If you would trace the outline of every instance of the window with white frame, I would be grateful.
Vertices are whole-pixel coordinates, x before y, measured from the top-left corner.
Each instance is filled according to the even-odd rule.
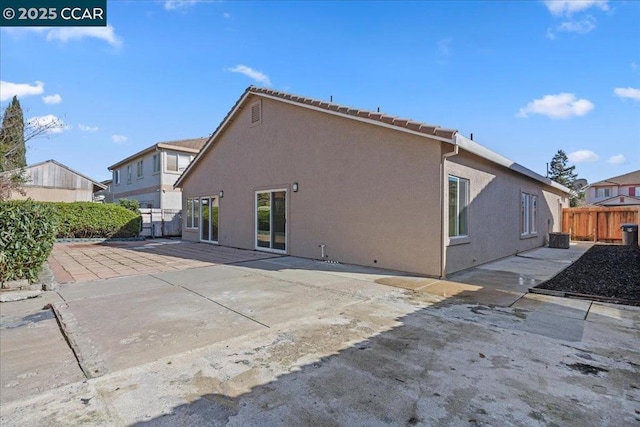
[[[640,187],[635,187],[634,191],[635,195],[635,197],[640,197]]]
[[[113,180],[115,185],[119,185],[120,183],[121,175],[120,175],[121,173],[119,169],[113,171]]]
[[[153,162],[153,173],[156,173],[160,171],[160,153],[158,153],[153,155],[152,164]]]
[[[198,228],[199,224],[199,198],[188,198],[187,201],[185,219],[186,217],[186,225],[185,223],[186,228]]]
[[[129,165],[127,167],[127,182],[129,185],[132,181],[132,167],[133,166]]]
[[[141,160],[137,162],[136,166],[137,174],[137,178],[142,178],[143,176],[143,160]]]
[[[597,187],[596,190],[596,197],[598,198],[607,197],[611,197],[611,188],[609,187]]]
[[[468,235],[468,214],[469,192],[469,180],[462,178],[450,175],[448,180],[449,186],[449,203],[448,201],[449,212],[448,216],[449,222],[449,237],[459,237]]]
[[[533,194],[522,192],[521,195],[521,236],[537,235],[537,208],[538,196]]]
[[[183,172],[192,160],[193,156],[188,155],[184,154],[171,153],[167,153],[166,158],[166,170],[172,172]]]

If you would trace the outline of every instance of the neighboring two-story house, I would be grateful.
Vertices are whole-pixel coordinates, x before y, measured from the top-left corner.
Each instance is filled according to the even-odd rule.
[[[181,189],[174,189],[173,185],[182,173],[204,145],[206,138],[198,138],[173,141],[159,142],[114,164],[108,168],[112,173],[111,191],[113,196],[113,201],[117,202],[121,199],[135,199],[139,201],[141,208],[154,208],[179,211],[182,207]]]
[[[586,190],[586,203],[589,205],[612,206],[627,206],[640,205],[640,169],[626,174],[610,178],[596,182],[588,186]]]

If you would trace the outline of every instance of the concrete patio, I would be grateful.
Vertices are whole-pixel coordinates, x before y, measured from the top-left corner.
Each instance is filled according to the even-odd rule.
[[[63,285],[57,293],[45,293],[43,298],[0,305],[1,425],[311,425],[614,425],[638,423],[640,394],[639,308],[537,295],[525,295],[528,285],[568,265],[582,248],[560,251],[550,262],[544,249],[479,267],[475,277],[472,270],[460,273],[469,283],[442,281],[381,270],[288,257],[262,259]],[[506,305],[480,302],[497,292],[507,292]],[[508,284],[478,284],[493,271]],[[50,309],[40,310],[46,302],[52,305],[64,333],[63,338]]]

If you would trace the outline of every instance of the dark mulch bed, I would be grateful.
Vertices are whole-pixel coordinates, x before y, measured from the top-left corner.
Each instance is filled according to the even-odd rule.
[[[590,249],[573,264],[548,281],[536,286],[536,288],[579,294],[592,295],[603,297],[640,301],[640,247],[634,246],[595,245]]]

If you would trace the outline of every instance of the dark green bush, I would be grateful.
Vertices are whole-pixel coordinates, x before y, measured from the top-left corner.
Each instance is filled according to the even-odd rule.
[[[136,213],[138,213],[138,210],[140,206],[138,200],[134,199],[121,199],[118,201],[118,205]]]
[[[42,266],[51,252],[55,239],[57,227],[57,217],[51,207],[44,204],[28,200],[26,201],[16,201],[0,202],[0,282],[3,283],[10,280],[27,279],[31,282],[35,282]]]
[[[141,216],[137,213],[115,204],[103,204],[88,202],[75,202],[71,203],[51,203],[55,208],[59,219],[58,238],[109,238],[114,237],[118,238],[135,237],[139,234],[141,223]]]

